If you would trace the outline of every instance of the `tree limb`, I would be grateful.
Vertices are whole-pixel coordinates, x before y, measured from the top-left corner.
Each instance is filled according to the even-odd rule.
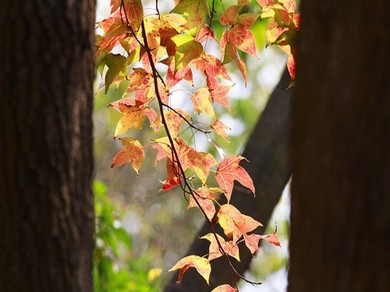
[[[271,216],[275,206],[279,200],[282,192],[291,175],[288,150],[290,127],[290,113],[291,91],[287,89],[290,78],[286,70],[283,74],[279,83],[271,95],[266,107],[247,144],[243,155],[251,162],[244,166],[253,179],[256,189],[256,197],[252,199],[248,190],[237,184],[235,185],[231,203],[237,207],[242,213],[252,217],[265,225],[259,231],[263,232]],[[210,286],[208,286],[202,277],[192,268],[184,274],[181,285],[176,284],[178,273],[175,274],[165,288],[164,292],[175,292],[179,291],[196,292],[209,291],[220,284],[229,283],[234,286],[237,277],[228,266],[227,259],[222,257],[212,261],[212,272],[210,278]],[[196,236],[187,253],[202,256],[208,253],[209,242],[198,238],[210,232],[209,226],[205,223]],[[242,274],[248,269],[252,256],[247,248],[241,244],[240,249],[241,262],[232,260],[237,271]],[[218,232],[222,234],[220,228]]]

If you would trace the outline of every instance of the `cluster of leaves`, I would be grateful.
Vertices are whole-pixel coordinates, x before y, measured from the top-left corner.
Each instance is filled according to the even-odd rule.
[[[202,257],[191,255],[180,260],[170,270],[179,269],[179,284],[187,268],[194,267],[208,283],[211,270],[210,261],[221,256],[226,257],[231,267],[240,278],[252,283],[236,272],[230,258],[240,260],[238,246],[242,241],[253,254],[258,251],[260,239],[264,239],[276,245],[280,245],[275,234],[261,235],[253,233],[262,224],[243,214],[230,203],[235,180],[255,194],[255,188],[252,180],[244,168],[238,165],[245,157],[234,155],[226,157],[212,138],[219,134],[227,141],[226,126],[217,117],[215,103],[229,109],[230,104],[227,95],[233,84],[225,65],[232,62],[236,63],[246,84],[248,72],[240,54],[245,53],[256,56],[255,39],[250,28],[258,20],[271,19],[267,34],[270,43],[282,47],[288,54],[288,68],[293,79],[295,73],[294,50],[294,37],[298,27],[299,16],[295,12],[294,0],[257,0],[262,9],[260,13],[243,12],[251,0],[238,0],[236,5],[230,6],[219,14],[219,22],[225,29],[219,41],[213,36],[212,23],[216,13],[213,0],[209,9],[207,0],[186,0],[176,1],[176,6],[169,14],[161,15],[156,0],[156,15],[145,16],[141,0],[111,0],[111,16],[97,24],[103,33],[97,37],[97,56],[99,72],[104,76],[106,93],[110,85],[119,86],[125,81],[128,85],[121,99],[109,105],[122,114],[115,131],[114,138],[119,137],[123,147],[113,159],[112,167],[129,163],[138,175],[145,156],[145,148],[157,149],[156,163],[165,161],[167,177],[162,183],[161,191],[168,191],[179,186],[189,201],[188,208],[197,207],[205,216],[213,232],[202,237],[210,242],[209,254]],[[211,153],[199,151],[181,134],[185,125],[195,133],[203,133],[219,151],[222,158],[218,161]],[[194,115],[173,106],[183,83],[190,84],[193,88],[189,98],[193,105]],[[142,145],[135,137],[122,136],[133,129],[139,130],[144,126],[146,118],[156,137],[150,145]],[[221,59],[206,49],[209,42],[219,43]],[[194,86],[194,71],[203,76],[203,86]],[[237,291],[232,286],[222,285],[212,291]],[[226,237],[219,236],[215,231],[215,224],[220,224]],[[226,198],[227,204],[220,204],[218,198],[222,193]],[[207,122],[206,126],[195,119],[201,114]],[[122,53],[112,53],[115,49]],[[211,185],[215,180],[217,185]]]
[[[93,186],[95,201],[96,229],[96,243],[93,260],[93,272],[94,288],[96,292],[117,291],[149,291],[159,291],[158,286],[158,280],[161,273],[161,269],[152,268],[152,259],[142,258],[135,260],[125,260],[119,257],[124,254],[120,252],[122,247],[131,250],[132,246],[132,242],[131,238],[124,228],[121,227],[120,220],[121,216],[118,211],[113,201],[108,197],[107,188],[103,182],[95,180]],[[145,274],[145,270],[150,271]]]

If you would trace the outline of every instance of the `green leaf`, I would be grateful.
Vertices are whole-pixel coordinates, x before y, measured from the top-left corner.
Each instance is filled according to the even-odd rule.
[[[206,17],[207,11],[207,0],[181,0],[175,8],[170,12],[176,13],[183,14],[187,17],[187,21],[190,32],[194,35],[203,27]]]
[[[105,93],[107,93],[109,87],[118,75],[125,76],[126,74],[126,68],[127,66],[126,57],[123,56],[119,54],[115,54],[109,53],[111,54],[106,55],[102,60],[108,67],[109,68],[106,74],[105,79]]]
[[[176,44],[177,48],[175,59],[175,64],[176,70],[184,67],[188,65],[192,60],[200,57],[203,51],[203,46],[199,42],[195,41],[193,37],[189,35],[177,35],[172,38],[172,41]]]

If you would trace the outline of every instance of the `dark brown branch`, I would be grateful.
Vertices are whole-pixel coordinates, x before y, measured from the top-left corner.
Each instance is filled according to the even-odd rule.
[[[288,145],[290,125],[290,100],[291,90],[287,90],[290,79],[286,71],[272,94],[266,108],[250,138],[243,154],[250,162],[245,167],[253,179],[257,192],[256,196],[253,200],[248,191],[244,188],[236,186],[231,201],[241,212],[261,222],[266,226],[285,186],[291,175],[288,154]],[[195,292],[209,291],[220,284],[230,283],[233,287],[237,277],[227,266],[227,259],[223,257],[212,261],[212,271],[210,279],[210,287],[192,268],[184,274],[182,284],[176,284],[177,272],[165,288],[164,292],[174,292],[178,291]],[[209,243],[198,238],[212,231],[206,222],[195,238],[187,254],[203,255],[208,253]],[[248,269],[252,256],[247,248],[241,245],[240,250],[241,262],[232,261],[238,273],[242,274]],[[262,227],[259,232],[265,232]],[[221,235],[222,230],[218,230]]]

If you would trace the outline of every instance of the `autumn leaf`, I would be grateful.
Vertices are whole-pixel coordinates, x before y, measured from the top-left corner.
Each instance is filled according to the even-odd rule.
[[[240,291],[236,288],[234,288],[227,284],[223,284],[223,285],[218,286],[211,291],[212,292],[237,292]]]
[[[238,12],[241,7],[242,6],[238,6],[232,5],[225,10],[224,14],[221,15],[219,19],[220,19],[220,21],[221,25],[225,26],[229,25],[233,25],[237,22],[238,18]]]
[[[207,39],[211,39],[215,41],[217,41],[212,30],[207,26],[203,26],[199,32],[197,34],[194,39],[198,42],[201,43],[205,42]]]
[[[204,278],[208,285],[209,283],[209,279],[211,271],[211,266],[209,260],[205,258],[194,255],[190,255],[190,256],[185,257],[178,261],[169,271],[173,271],[179,269],[179,274],[177,282],[179,284],[181,283],[183,275],[184,275],[185,271],[192,267],[196,269],[200,275]]]
[[[249,189],[255,194],[255,188],[252,180],[246,170],[240,166],[239,167],[239,162],[244,159],[242,156],[237,155],[233,155],[223,159],[218,165],[215,177],[220,187],[226,191],[225,195],[228,201],[230,201],[234,183],[234,180],[237,180],[241,184]]]
[[[185,35],[181,34],[182,35],[177,35],[172,38],[172,41],[176,44],[177,48],[175,58],[175,64],[176,70],[187,66],[192,60],[200,57],[203,51],[203,46],[199,42],[195,41],[193,37],[189,35]]]
[[[243,27],[247,27],[248,28],[253,25],[256,20],[260,17],[260,14],[258,13],[244,13],[240,15],[239,15],[238,19],[238,23],[242,25]]]
[[[223,78],[227,80],[231,81],[231,78],[228,73],[226,68],[221,61],[212,55],[203,53],[201,57],[195,60],[193,60],[191,64],[198,70],[204,74],[205,74],[207,80],[207,84],[211,92],[219,83],[217,78]]]
[[[241,59],[237,51],[236,47],[229,42],[227,42],[225,46],[223,63],[225,64],[230,62],[234,60],[236,62],[239,69],[243,76],[245,83],[245,87],[247,84],[248,77],[247,74],[246,66],[245,64]]]
[[[161,160],[168,157],[170,154],[171,156],[171,149],[169,146],[169,140],[167,136],[160,138],[154,140],[154,143],[150,146],[153,148],[157,150],[157,156],[155,161],[155,165],[156,164]]]
[[[210,127],[215,131],[215,133],[221,136],[228,142],[228,138],[226,133],[225,130],[230,130],[230,127],[227,126],[220,121],[221,120],[216,119]]]
[[[264,235],[260,236],[261,238],[262,239],[263,239],[274,245],[281,247],[280,241],[279,240],[276,234],[274,233],[272,234]]]
[[[226,204],[222,205],[217,213],[218,222],[222,228],[227,237],[233,239],[233,242],[237,242],[242,236],[245,243],[248,248],[253,255],[258,249],[258,243],[262,236],[255,234],[247,234],[263,224],[255,220],[251,217],[243,214],[231,204]]]
[[[189,114],[183,111],[184,110],[177,109],[177,112],[172,111],[166,112],[164,112],[166,122],[172,137],[174,138],[178,136],[180,128],[184,120],[183,119],[179,114],[188,119],[189,119]]]
[[[144,157],[144,153],[143,148],[140,142],[133,138],[127,137],[125,138],[121,138],[120,140],[122,144],[123,148],[117,153],[112,162],[111,167],[120,166],[127,163],[130,163],[137,174],[138,174],[142,164]]]
[[[98,26],[101,27],[104,33],[99,42],[98,45],[99,50],[103,50],[109,53],[115,45],[126,37],[127,27],[126,23],[124,22],[122,18],[119,10],[118,10],[105,20],[98,22]]]
[[[195,112],[198,114],[202,112],[207,115],[213,118],[215,117],[214,110],[210,100],[211,96],[209,91],[208,88],[198,88],[191,97],[191,99],[193,103],[195,108]]]
[[[204,152],[199,152],[194,149],[195,148],[189,147],[189,149],[187,153],[188,167],[196,173],[196,174],[202,182],[203,183],[205,183],[209,174],[211,167],[213,167],[217,163],[215,159],[210,153]]]
[[[149,73],[143,68],[133,68],[134,71],[128,76],[128,80],[130,81],[129,87],[127,88],[127,92],[131,92],[137,90],[137,91],[141,90],[145,90],[149,88],[151,83],[153,80],[150,73]]]
[[[143,12],[142,1],[140,0],[128,0],[121,2],[124,4],[126,16],[125,15],[126,21],[131,26],[134,31],[138,31],[144,17]]]
[[[160,191],[168,191],[180,185],[180,177],[178,176],[179,172],[178,166],[176,162],[173,162],[171,158],[167,158],[167,179],[161,183],[163,183],[162,189],[161,187]]]
[[[220,257],[223,255],[221,251],[215,236],[216,235],[220,244],[225,252],[232,257],[233,257],[239,261],[240,261],[239,250],[238,245],[232,241],[227,241],[219,235],[218,234],[208,233],[208,234],[201,237],[201,239],[206,239],[210,241],[209,252],[209,258],[208,256],[209,261]]]
[[[274,232],[272,234],[262,235],[261,234],[260,238],[265,240],[272,244],[280,247],[281,245],[279,240],[276,234],[277,232],[277,226],[276,224]]]
[[[136,100],[132,100],[128,98],[124,98],[116,102],[111,103],[110,106],[122,113],[122,116],[117,125],[115,132],[114,137],[116,137],[123,134],[131,128],[136,128],[134,129],[140,130],[143,124],[145,114],[143,104]]]
[[[251,55],[256,56],[256,50],[255,39],[252,33],[249,28],[239,24],[236,24],[231,28],[225,31],[222,35],[220,42],[221,54],[224,55],[225,46],[229,42],[235,47],[240,50]]]
[[[228,109],[230,108],[230,103],[228,98],[227,95],[230,90],[233,86],[231,85],[222,84],[217,81],[213,78],[214,83],[212,85],[210,82],[211,79],[207,79],[207,84],[209,88],[212,102],[214,103],[218,103],[222,105]]]
[[[126,75],[126,71],[127,63],[126,65],[127,58],[119,54],[114,54],[110,53],[102,58],[102,62],[106,64],[108,68],[108,69],[105,76],[105,93],[107,93],[109,87],[118,75],[120,75],[123,77],[127,76]]]
[[[199,207],[196,202],[195,197],[199,204],[206,214],[207,218],[211,221],[214,216],[216,212],[216,210],[213,202],[218,196],[218,195],[223,191],[217,188],[210,188],[210,189],[206,186],[202,186],[202,187],[194,191],[194,194],[189,198],[189,202],[188,209],[194,207]]]
[[[182,14],[186,15],[189,30],[194,36],[201,29],[205,21],[208,10],[207,5],[207,0],[181,0],[171,12]]]

